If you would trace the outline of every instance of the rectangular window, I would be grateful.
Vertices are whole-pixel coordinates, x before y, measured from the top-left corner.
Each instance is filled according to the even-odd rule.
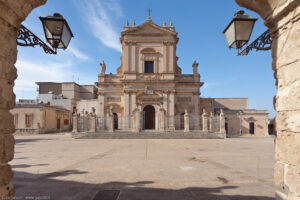
[[[154,61],[145,61],[145,65],[144,68],[145,66],[144,73],[154,73]]]
[[[32,114],[25,114],[25,127],[28,128],[32,128],[33,116]]]
[[[64,125],[68,125],[69,124],[69,120],[68,119],[64,119]]]

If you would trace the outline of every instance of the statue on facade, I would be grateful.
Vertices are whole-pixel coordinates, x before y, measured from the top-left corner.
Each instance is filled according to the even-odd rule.
[[[104,61],[104,59],[101,64],[100,62],[101,70],[101,74],[104,75],[106,70],[106,65]]]
[[[193,69],[193,73],[196,74],[198,74],[198,66],[199,62],[198,64],[195,60],[194,63],[192,65]]]

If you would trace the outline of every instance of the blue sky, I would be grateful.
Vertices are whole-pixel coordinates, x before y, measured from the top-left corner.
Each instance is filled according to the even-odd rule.
[[[192,0],[187,1],[179,0],[122,0],[48,0],[47,4],[34,10],[23,23],[28,28],[38,36],[45,41],[41,23],[38,17],[51,15],[55,12],[62,14],[67,20],[75,37],[71,41],[69,48],[65,50],[59,50],[57,55],[49,55],[44,53],[40,47],[18,47],[18,60],[16,64],[19,76],[16,82],[15,91],[17,98],[36,98],[38,94],[35,82],[42,81],[74,81],[80,84],[94,84],[97,80],[97,75],[100,71],[99,63],[104,59],[107,67],[107,73],[116,73],[116,69],[120,66],[121,48],[119,36],[128,18],[130,25],[134,19],[138,26],[147,19],[147,9],[150,8],[152,21],[161,26],[164,20],[168,25],[171,20],[178,34],[179,40],[177,47],[178,64],[182,69],[182,73],[191,74],[193,60],[199,62],[199,72],[201,76],[201,81],[206,83],[201,89],[201,97],[249,97],[249,109],[268,109],[271,118],[276,114],[273,108],[273,97],[276,93],[275,81],[272,69],[271,51],[253,51],[247,56],[237,56],[236,50],[229,50],[222,32],[237,10],[244,9],[246,13],[258,18],[251,37],[251,42],[267,29],[264,25],[262,19],[255,13],[240,7],[232,0],[212,0],[208,1]]]

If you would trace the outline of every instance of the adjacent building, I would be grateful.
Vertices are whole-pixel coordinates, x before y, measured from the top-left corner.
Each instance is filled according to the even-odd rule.
[[[55,132],[70,131],[71,126],[70,125],[70,111],[64,108],[56,106],[52,106],[38,103],[34,100],[25,100],[23,99],[18,102],[15,107],[11,112],[14,117],[14,121],[16,133],[29,134],[38,134]]]

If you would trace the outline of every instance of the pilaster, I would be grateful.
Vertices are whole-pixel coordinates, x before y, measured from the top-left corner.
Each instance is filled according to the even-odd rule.
[[[220,117],[219,115],[220,119],[220,132],[224,137],[225,139],[226,137],[225,122],[225,115],[223,109],[221,109],[220,112]]]
[[[195,122],[194,129],[196,130],[200,130],[199,114],[199,97],[200,93],[198,92],[194,92],[193,94],[194,114],[194,118]]]
[[[169,95],[169,130],[175,130],[175,118],[174,120],[175,116],[175,91],[171,91]]]
[[[202,130],[204,132],[208,132],[208,115],[205,109],[203,109],[202,118],[202,127],[203,125]]]
[[[123,128],[125,129],[129,129],[130,125],[129,126],[130,120],[129,121],[130,116],[130,96],[129,92],[125,91],[124,92],[124,115]]]

